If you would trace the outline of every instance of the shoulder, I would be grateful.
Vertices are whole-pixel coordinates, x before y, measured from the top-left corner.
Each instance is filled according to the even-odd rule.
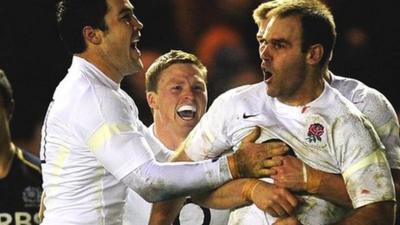
[[[363,113],[367,116],[375,126],[379,127],[391,120],[396,121],[397,116],[393,106],[389,101],[382,93],[375,89],[366,85],[360,81],[355,79],[338,76],[333,76],[334,78],[331,86],[338,90],[342,95],[350,101]]]
[[[215,99],[214,103],[220,104],[223,103],[234,103],[235,105],[244,104],[255,101],[261,97],[265,96],[266,92],[265,90],[265,86],[264,82],[254,84],[250,85],[245,85],[234,88],[227,91],[223,93]]]
[[[35,174],[41,174],[41,166],[40,159],[36,156],[31,153],[28,152],[17,147],[14,147],[14,149],[15,157],[20,161],[22,166],[26,168],[30,171]]]

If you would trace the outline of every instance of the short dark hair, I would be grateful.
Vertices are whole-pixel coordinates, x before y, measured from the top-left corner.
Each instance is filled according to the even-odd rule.
[[[13,97],[13,91],[9,81],[8,80],[4,71],[0,69],[0,94],[4,101],[5,107],[5,108],[9,108],[14,100]]]
[[[63,41],[67,49],[71,54],[75,54],[84,52],[87,48],[82,32],[84,27],[88,26],[105,31],[107,28],[105,21],[105,16],[107,12],[108,8],[107,4],[107,0],[60,0],[57,5],[56,10],[57,22],[57,26],[60,37]]]
[[[323,47],[324,51],[320,64],[322,66],[327,65],[331,57],[336,40],[336,26],[331,12],[327,6],[318,0],[299,0],[297,1],[287,1],[271,11],[268,15],[268,17],[272,16],[276,16],[280,18],[283,18],[291,16],[300,16],[302,28],[302,50],[305,51],[312,45],[320,43]]]
[[[202,63],[195,55],[179,50],[172,50],[162,55],[153,62],[148,69],[145,75],[146,92],[151,92],[149,91],[157,92],[157,87],[161,72],[168,68],[170,66],[174,64],[181,63],[192,64],[196,66],[200,69],[203,80],[207,83],[207,69]]]

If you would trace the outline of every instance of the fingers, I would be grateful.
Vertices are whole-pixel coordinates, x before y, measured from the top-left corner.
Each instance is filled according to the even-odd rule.
[[[262,210],[268,212],[273,216],[280,217],[285,217],[290,215],[297,206],[298,202],[297,198],[284,188],[278,188],[273,184],[263,182],[256,186],[255,190],[251,198],[254,204]]]
[[[242,143],[246,143],[255,142],[259,137],[261,133],[261,128],[259,127],[255,127],[247,136],[242,139]]]
[[[254,173],[258,175],[258,177],[268,177],[272,175],[276,174],[276,171],[272,169],[269,169],[264,168],[260,169]]]
[[[282,163],[282,160],[278,159],[266,159],[268,160],[264,160],[263,163],[263,167],[268,168],[269,168],[282,165],[283,161]]]
[[[263,144],[266,152],[267,152],[268,156],[268,158],[271,158],[277,156],[281,156],[285,154],[290,149],[289,146],[282,142],[280,143],[267,143]]]
[[[290,215],[293,211],[295,207],[293,206],[288,202],[284,199],[275,199],[274,201],[277,203],[273,204],[275,203],[271,203],[271,206],[265,210],[268,213],[275,217],[286,217]]]

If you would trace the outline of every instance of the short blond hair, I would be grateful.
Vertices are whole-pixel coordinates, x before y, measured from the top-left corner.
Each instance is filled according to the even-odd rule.
[[[252,15],[254,22],[258,25],[262,20],[266,19],[268,13],[272,10],[281,5],[284,0],[270,0],[272,1],[265,2],[260,4],[257,8],[253,10],[253,14]]]
[[[148,69],[145,75],[146,92],[151,92],[149,91],[157,92],[158,88],[158,82],[160,78],[161,72],[168,68],[170,66],[174,64],[181,63],[192,64],[198,67],[201,73],[201,76],[205,83],[207,83],[207,69],[199,59],[193,54],[179,50],[170,50],[170,51],[162,55],[153,62]]]

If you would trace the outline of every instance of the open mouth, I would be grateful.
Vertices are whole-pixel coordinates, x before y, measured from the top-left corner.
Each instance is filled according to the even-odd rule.
[[[195,117],[196,113],[196,107],[191,105],[183,105],[178,108],[177,113],[180,118],[184,120],[191,120]]]
[[[262,70],[264,78],[264,82],[265,81],[272,77],[272,73],[268,70],[263,68]]]
[[[130,45],[131,49],[132,49],[138,52],[140,56],[140,52],[137,46],[137,44],[139,41],[140,37],[137,37],[133,39]]]

